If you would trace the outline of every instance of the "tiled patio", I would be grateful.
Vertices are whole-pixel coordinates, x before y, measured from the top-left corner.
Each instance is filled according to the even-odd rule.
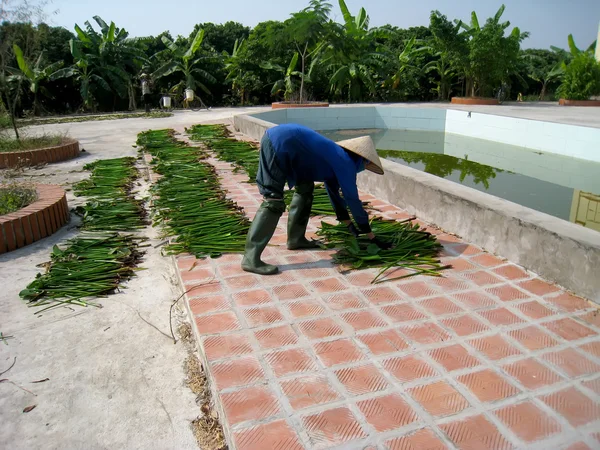
[[[177,259],[182,282],[187,290],[197,285],[187,296],[225,430],[237,450],[348,449],[494,449],[527,448],[580,450],[600,447],[600,319],[596,306],[540,279],[508,261],[503,260],[435,229],[445,248],[444,261],[453,265],[443,278],[417,277],[371,285],[375,271],[369,270],[341,274],[331,262],[330,251],[288,251],[285,247],[285,215],[264,259],[280,266],[282,274],[266,278],[240,271],[241,255],[230,255],[207,261],[184,256]],[[261,201],[257,189],[224,163],[212,161],[222,173],[224,186],[252,218]],[[393,206],[365,195],[385,218],[406,218],[407,214]],[[313,232],[319,219],[311,224]]]

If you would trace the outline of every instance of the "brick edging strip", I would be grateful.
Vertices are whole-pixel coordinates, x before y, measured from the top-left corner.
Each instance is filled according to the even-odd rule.
[[[16,212],[0,216],[0,254],[5,253],[23,247],[48,236],[54,233],[69,221],[70,217],[65,191],[59,186],[53,185],[36,185],[39,200]]]
[[[67,142],[58,146],[44,148],[26,151],[8,152],[0,152],[0,169],[15,167],[22,164],[29,165],[58,162],[74,158],[78,156],[80,152],[79,146],[79,142],[75,140],[68,140]]]

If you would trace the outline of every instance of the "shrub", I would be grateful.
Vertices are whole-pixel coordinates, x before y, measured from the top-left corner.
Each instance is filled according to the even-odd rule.
[[[13,183],[8,185],[0,185],[0,215],[8,214],[23,208],[37,200],[37,193],[35,188],[31,186]]]
[[[600,64],[590,52],[581,52],[573,58],[566,68],[563,76],[562,83],[557,92],[560,98],[571,100],[587,100],[591,97],[600,94]]]

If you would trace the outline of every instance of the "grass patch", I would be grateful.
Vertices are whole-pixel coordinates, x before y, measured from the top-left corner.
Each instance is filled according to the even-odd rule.
[[[0,186],[0,215],[8,214],[19,210],[36,201],[38,196],[35,188],[18,184]]]
[[[57,146],[63,143],[67,138],[61,134],[59,135],[29,136],[25,136],[18,140],[13,137],[9,137],[5,135],[0,135],[0,152],[8,152],[25,151]]]
[[[148,113],[143,112],[137,113],[124,113],[116,114],[94,115],[71,116],[51,118],[40,118],[29,120],[20,121],[21,126],[43,125],[65,123],[74,123],[90,121],[118,120],[123,119],[144,118],[149,119],[164,118],[173,116],[173,113],[159,111]]]

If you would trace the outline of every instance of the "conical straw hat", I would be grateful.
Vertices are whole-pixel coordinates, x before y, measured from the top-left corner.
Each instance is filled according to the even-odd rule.
[[[363,136],[356,138],[338,141],[337,144],[347,150],[368,160],[370,162],[364,167],[368,170],[380,175],[384,175],[384,172],[381,161],[378,155],[373,142],[370,136]]]

